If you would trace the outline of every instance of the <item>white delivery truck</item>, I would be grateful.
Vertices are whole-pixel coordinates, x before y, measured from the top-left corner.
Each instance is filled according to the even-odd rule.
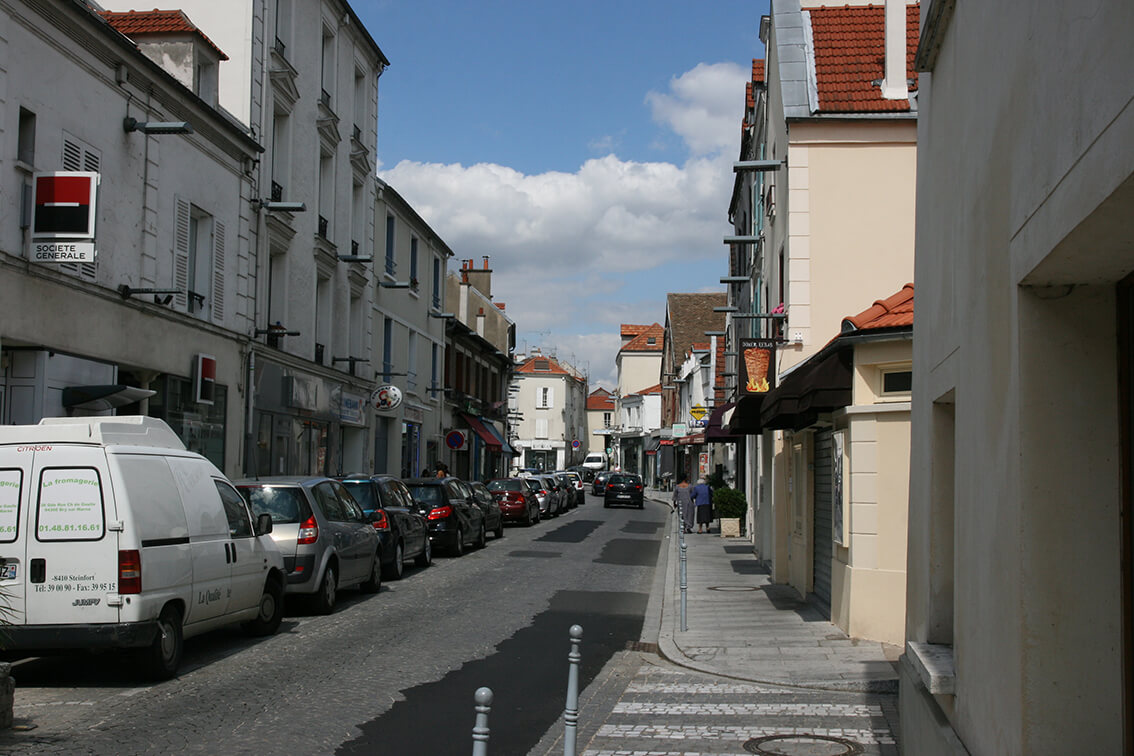
[[[582,467],[594,470],[605,470],[607,464],[606,455],[602,452],[589,452],[582,463]]]
[[[43,419],[38,425],[0,426],[0,606],[4,647],[9,650],[136,648],[149,673],[160,680],[177,674],[185,638],[237,621],[253,634],[273,634],[281,623],[284,586],[283,560],[272,539],[270,515],[254,518],[243,498],[218,469],[202,456],[187,451],[175,433],[161,420],[139,416]]]

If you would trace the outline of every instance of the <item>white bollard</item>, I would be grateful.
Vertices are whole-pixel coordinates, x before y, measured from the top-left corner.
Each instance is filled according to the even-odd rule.
[[[487,687],[480,687],[474,694],[476,717],[473,732],[473,756],[488,756],[488,741],[489,737],[488,716],[493,699],[493,692]]]

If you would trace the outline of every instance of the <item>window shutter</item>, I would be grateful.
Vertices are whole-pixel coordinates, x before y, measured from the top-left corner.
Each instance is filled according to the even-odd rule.
[[[80,171],[99,172],[100,160],[98,153],[84,148],[82,144],[65,136],[63,142],[63,153],[62,166],[64,171]],[[61,270],[85,280],[93,282],[97,280],[97,263],[63,263],[58,266]]]
[[[219,221],[214,221],[213,248],[213,267],[211,300],[211,312],[213,323],[223,324],[225,303],[224,294],[225,268],[225,225]]]
[[[546,418],[537,418],[535,422],[535,437],[539,439],[546,439],[548,436],[548,422]]]
[[[550,387],[546,389],[546,400],[545,407],[550,409],[554,407],[554,387]]]
[[[175,296],[175,308],[181,311],[187,311],[187,292],[188,286],[190,227],[191,209],[190,204],[178,196],[175,200],[175,207],[176,211],[174,229],[173,260],[173,287],[179,291]]]

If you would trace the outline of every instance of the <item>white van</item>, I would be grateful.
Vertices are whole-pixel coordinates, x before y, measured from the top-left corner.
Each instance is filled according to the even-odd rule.
[[[600,452],[589,452],[582,463],[582,467],[594,470],[602,470],[606,468],[606,457],[604,453]]]
[[[182,656],[183,639],[230,623],[243,622],[252,634],[274,634],[282,618],[284,586],[283,560],[271,537],[270,516],[255,521],[242,496],[215,466],[198,454],[190,453],[162,420],[138,416],[43,419],[39,425],[0,426],[0,624],[7,650],[136,648],[151,675],[162,680],[175,675]]]

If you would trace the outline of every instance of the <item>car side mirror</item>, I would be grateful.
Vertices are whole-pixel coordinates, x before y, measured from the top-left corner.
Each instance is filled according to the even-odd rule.
[[[263,513],[257,516],[255,532],[257,536],[271,534],[273,530],[273,522],[270,514],[266,513]]]

